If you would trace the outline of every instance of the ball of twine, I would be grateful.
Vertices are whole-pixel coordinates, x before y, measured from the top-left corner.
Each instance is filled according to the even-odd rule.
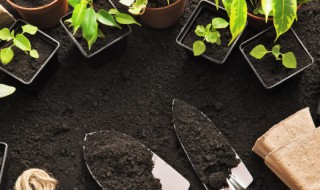
[[[14,189],[17,190],[55,190],[56,187],[58,182],[57,181],[57,180],[53,178],[45,171],[40,169],[34,169],[36,168],[32,169],[29,169],[23,172],[16,181]]]

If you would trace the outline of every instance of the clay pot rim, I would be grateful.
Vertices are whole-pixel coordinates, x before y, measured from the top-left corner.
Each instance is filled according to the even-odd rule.
[[[265,21],[265,17],[258,16],[252,13],[251,14],[248,10],[247,14],[251,17],[257,20],[259,20],[262,21],[260,20]],[[300,3],[297,8],[298,11],[302,5],[302,3]],[[269,17],[268,20],[269,21],[273,21],[273,17]]]
[[[27,8],[27,7],[20,6],[14,3],[10,0],[7,0],[8,3],[17,9],[25,10],[30,11],[42,10],[43,9],[51,6],[59,1],[60,0],[54,0],[50,3],[43,6],[31,8]]]
[[[156,8],[148,8],[147,6],[146,10],[160,11],[163,10],[167,9],[174,6],[180,2],[185,0],[177,0],[177,1],[171,4],[164,7]]]

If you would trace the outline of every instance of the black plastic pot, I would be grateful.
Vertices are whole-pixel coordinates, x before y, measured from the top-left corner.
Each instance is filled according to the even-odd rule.
[[[7,153],[8,145],[6,143],[0,142],[0,186],[1,190],[7,189],[6,188],[6,178],[5,180],[6,174],[5,176],[6,172],[6,163]]]
[[[47,66],[51,61],[54,57],[57,57],[56,53],[60,46],[60,43],[51,37],[40,30],[38,30],[38,31],[35,35],[35,37],[40,39],[47,44],[49,45],[47,46],[52,46],[53,51],[51,53],[41,66],[35,73],[30,80],[25,80],[19,77],[15,74],[7,69],[3,66],[0,66],[0,70],[1,70],[10,76],[14,78],[22,83],[26,85],[28,85],[32,84],[41,72],[47,68],[51,67],[52,66]],[[10,30],[15,30],[16,32],[20,30],[21,32],[21,25],[29,24],[23,20],[18,20],[11,26]],[[0,42],[0,48],[7,42],[1,41]],[[16,63],[12,62],[8,64],[14,64]],[[32,45],[32,40],[30,40],[31,42]],[[52,64],[56,64],[56,61],[55,63]]]
[[[293,29],[291,29],[280,37],[275,43],[276,35],[274,28],[272,27],[243,42],[240,46],[240,50],[263,86],[267,89],[271,89],[283,83],[289,79],[297,75],[309,67],[314,63],[314,60]],[[286,53],[290,51],[294,53],[297,61],[297,69],[290,69],[286,68],[282,65],[281,61],[276,61],[272,54],[268,54],[261,59],[260,60],[256,59],[250,55],[251,50],[258,44],[262,44],[268,49],[266,50],[271,50],[274,45],[281,45],[281,53]]]
[[[196,27],[199,23],[203,25],[209,24],[213,18],[219,17],[223,18],[229,22],[229,18],[225,9],[221,7],[217,10],[215,4],[205,0],[202,0],[197,6],[195,10],[192,14],[183,28],[176,39],[176,42],[183,47],[184,47],[187,53],[190,57],[200,61],[204,58],[218,64],[223,64],[227,59],[242,34],[240,34],[237,38],[232,44],[233,45],[227,46],[231,38],[231,34],[228,27],[224,29],[219,29],[221,34],[221,38],[222,44],[220,45],[212,45],[206,42],[207,50],[202,55],[198,56],[194,56],[193,53],[192,43],[197,40],[201,40],[201,38],[195,35],[194,31]],[[221,51],[225,51],[225,54],[218,55],[222,57],[220,58],[217,57],[218,53],[221,53]],[[210,15],[208,19],[204,18]],[[191,40],[188,38],[195,38]],[[221,33],[222,30],[225,34]],[[205,23],[202,21],[205,20]],[[211,51],[210,53],[207,51]]]
[[[122,29],[116,29],[123,31],[123,33],[115,38],[108,41],[104,46],[100,48],[95,50],[90,50],[90,51],[84,48],[81,44],[80,40],[84,41],[84,40],[81,35],[77,39],[72,33],[72,28],[68,28],[68,23],[65,23],[65,19],[66,20],[72,17],[72,12],[61,18],[60,22],[63,27],[81,52],[86,58],[90,58],[98,54],[99,54],[109,47],[115,45],[113,44],[118,44],[119,41],[125,41],[128,34],[129,35],[131,33],[131,29],[129,25],[121,25]],[[116,8],[112,2],[110,1],[105,1],[107,5],[108,4],[112,6],[110,7]],[[98,38],[95,44],[93,44],[92,49],[98,44],[96,44],[100,39]],[[108,38],[108,33],[106,33],[106,38]],[[109,49],[107,50],[112,51],[112,49]],[[87,44],[84,45],[87,46]],[[119,52],[117,51],[116,51],[114,52]]]

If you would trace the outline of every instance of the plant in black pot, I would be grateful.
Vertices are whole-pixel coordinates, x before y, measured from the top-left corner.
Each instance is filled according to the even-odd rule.
[[[131,28],[127,24],[136,24],[140,25],[133,17],[127,14],[119,12],[113,5],[111,2],[106,2],[105,0],[101,0],[95,1],[95,7],[93,4],[93,0],[69,0],[68,2],[73,8],[74,6],[74,11],[61,19],[61,23],[80,50],[85,57],[89,58],[97,54],[114,43],[120,40],[126,36],[131,32]],[[110,9],[108,10],[102,9],[106,7]],[[123,26],[118,25],[123,23]]]

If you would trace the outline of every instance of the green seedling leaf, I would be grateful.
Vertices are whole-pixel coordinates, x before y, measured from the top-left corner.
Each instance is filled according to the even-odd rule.
[[[208,42],[213,44],[217,41],[218,37],[216,32],[208,32],[205,37],[205,40]]]
[[[289,30],[293,23],[296,17],[297,5],[297,0],[274,0],[273,3],[273,8],[272,6],[274,17],[274,26],[276,30],[277,35],[276,40],[284,33]]]
[[[228,27],[229,24],[225,19],[221,18],[215,18],[213,19],[212,20],[212,27],[216,29],[219,29]]]
[[[36,58],[36,59],[39,58],[39,55],[37,50],[33,49],[29,52],[29,53],[31,57]]]
[[[231,5],[230,12],[230,30],[232,35],[232,39],[230,40],[229,45],[233,42],[244,29],[246,25],[247,17],[247,7],[246,0],[233,0]]]
[[[0,39],[3,40],[9,41],[10,40],[14,38],[12,37],[8,28],[4,28],[0,30]]]
[[[273,0],[261,0],[261,6],[265,16],[265,22],[267,23],[269,15],[272,10],[272,6]]]
[[[281,53],[280,52],[280,45],[275,45],[272,49],[272,53],[276,58],[277,59]]]
[[[0,84],[0,98],[2,98],[10,95],[14,93],[16,89],[15,87],[9,86],[4,84]]]
[[[93,8],[89,7],[91,8],[87,8],[84,15],[86,15],[85,16],[82,22],[81,27],[83,35],[83,37],[87,40],[89,51],[95,42],[98,36],[98,24],[96,20],[96,14]]]
[[[72,23],[72,24],[74,28],[73,34],[75,34],[76,33],[78,29],[81,25],[84,19],[87,5],[85,4],[77,4],[75,7],[74,11],[73,11],[71,19]]]
[[[226,10],[229,17],[230,17],[231,9],[231,5],[233,0],[222,0],[222,2],[224,6],[224,7]]]
[[[143,14],[148,2],[147,0],[135,0],[137,1],[130,6],[132,7],[129,7],[129,12],[134,15],[139,15]]]
[[[27,33],[33,35],[38,31],[38,28],[35,26],[33,26],[28,24],[23,26],[22,27],[23,33]]]
[[[70,5],[74,8],[77,7],[75,6],[81,3],[81,0],[69,0],[67,1],[69,5]]]
[[[221,45],[221,42],[220,35],[217,39],[217,41],[215,43],[219,45]]]
[[[12,47],[9,47],[2,49],[0,53],[0,58],[3,65],[6,65],[11,62],[12,58],[13,58],[14,54],[11,48]]]
[[[258,45],[253,49],[252,50],[250,53],[250,55],[258,59],[261,59],[266,54],[269,52],[265,47],[266,46],[259,44],[261,45]]]
[[[117,9],[110,9],[108,12],[109,14],[114,15],[120,13]]]
[[[130,6],[134,3],[135,0],[120,0],[119,2],[124,5],[129,7]]]
[[[98,37],[101,38],[105,38],[105,36],[103,32],[99,29],[98,32]]]
[[[13,29],[10,34],[13,40],[14,36],[15,38],[15,33]]]
[[[24,51],[30,51],[31,49],[31,44],[29,40],[22,34],[17,34],[13,41],[15,46],[16,46],[20,49]]]
[[[206,32],[206,30],[204,26],[200,25],[199,24],[196,28],[195,33],[198,35],[196,36],[203,37],[204,37]]]
[[[294,52],[288,52],[284,54],[282,54],[282,63],[286,68],[293,69],[297,68],[297,62],[294,54],[292,53]]]
[[[136,22],[134,18],[130,15],[123,13],[118,12],[115,17],[117,22],[121,24],[136,24],[140,26],[142,26],[137,22]]]
[[[205,28],[207,33],[208,32],[211,30],[212,24],[207,24]]]
[[[216,7],[217,11],[219,8],[219,0],[215,0]]]
[[[195,41],[193,44],[193,50],[194,56],[198,56],[204,53],[206,49],[206,46],[204,42],[200,40],[199,41]]]
[[[100,9],[96,15],[97,18],[100,23],[108,26],[117,27],[121,29],[121,28],[114,19],[113,16],[106,11],[102,9],[101,10]]]

